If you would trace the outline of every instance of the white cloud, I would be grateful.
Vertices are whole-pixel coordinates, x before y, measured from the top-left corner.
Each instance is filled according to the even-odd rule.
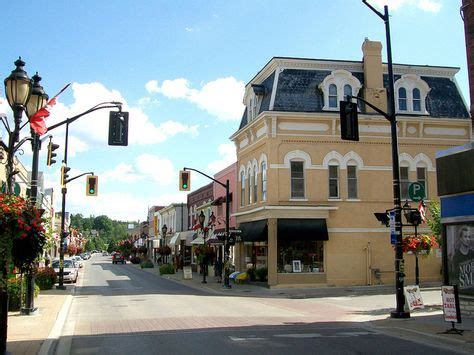
[[[143,179],[143,176],[136,173],[132,165],[130,165],[123,163],[119,163],[116,167],[101,174],[101,182],[111,181],[115,181],[127,183],[136,182]]]
[[[168,121],[157,126],[139,107],[130,107],[125,100],[117,90],[110,90],[100,83],[88,83],[84,84],[74,83],[72,87],[74,99],[74,103],[68,106],[60,102],[53,108],[51,115],[47,121],[47,125],[50,126],[87,110],[101,102],[118,101],[123,103],[123,110],[129,112],[129,145],[135,144],[144,145],[161,143],[178,134],[190,134],[194,136],[198,134],[198,126],[189,126],[177,122],[173,125]],[[96,143],[104,144],[108,140],[108,123],[109,111],[115,110],[113,107],[93,112],[82,117],[70,125],[70,134],[72,133],[84,144],[76,150],[79,152],[85,150],[87,146]],[[56,136],[64,135],[65,126],[62,126],[50,132]],[[155,99],[150,102],[156,102]]]
[[[242,81],[237,81],[233,76],[216,79],[205,84],[199,89],[192,88],[190,82],[184,78],[179,78],[172,80],[164,80],[160,87],[155,79],[146,83],[145,88],[150,94],[155,93],[159,93],[171,99],[184,99],[196,105],[201,109],[206,111],[220,120],[224,121],[240,119],[244,109],[242,102],[245,86]]]
[[[160,185],[166,185],[170,184],[174,181],[177,181],[177,174],[175,171],[173,164],[170,160],[165,158],[161,158],[155,155],[147,154],[142,154],[136,158],[136,164],[138,172],[146,176],[152,180]]]
[[[221,158],[212,162],[208,164],[208,169],[214,174],[222,170],[237,161],[236,154],[235,143],[225,143],[227,144],[222,144],[218,146],[218,154]]]
[[[418,8],[423,11],[432,12],[436,13],[440,11],[442,4],[439,0],[372,0],[368,3],[379,8],[383,8],[385,4],[389,7],[389,11],[392,10],[397,10],[404,6],[414,6]]]

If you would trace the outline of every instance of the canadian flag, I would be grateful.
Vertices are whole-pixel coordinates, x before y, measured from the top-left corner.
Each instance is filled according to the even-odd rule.
[[[38,135],[42,135],[46,133],[48,129],[47,128],[45,122],[45,118],[49,117],[51,109],[56,103],[57,97],[69,87],[72,83],[69,83],[57,94],[51,99],[47,103],[47,104],[30,117],[30,125],[31,129],[35,131]]]
[[[426,222],[426,205],[425,205],[423,200],[419,202],[418,209],[418,210],[420,214],[421,218],[423,222]]]

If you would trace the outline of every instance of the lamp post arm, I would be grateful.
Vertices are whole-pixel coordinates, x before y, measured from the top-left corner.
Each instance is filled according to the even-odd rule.
[[[119,108],[120,111],[121,109],[122,103],[118,102],[103,102],[79,114],[53,125],[49,127],[48,126],[48,131],[50,131],[64,124],[69,124],[73,122],[79,118],[83,116],[98,110],[108,108]],[[105,106],[100,106],[102,105],[107,105]]]
[[[206,177],[219,184],[223,187],[225,188],[226,186],[227,185],[217,180],[202,172],[196,169],[184,167],[183,169],[184,171],[189,170],[194,171]]]
[[[90,175],[90,174],[94,175],[94,172],[86,172],[66,180],[65,181],[66,184],[76,179],[85,175]]]
[[[0,118],[4,126],[8,133],[9,134],[11,134],[12,133],[10,129],[9,122],[8,124],[7,116],[4,114],[0,114]]]
[[[31,137],[27,137],[23,138],[15,147],[14,145],[13,152],[12,151],[13,155],[21,146],[22,145],[27,141],[30,141],[34,139]]]
[[[363,3],[368,7],[382,19],[385,21],[386,21],[386,19],[384,15],[383,15],[371,5],[366,1],[368,0],[362,0]]]
[[[357,96],[348,95],[345,97],[349,98],[358,99],[356,100],[364,102],[367,106],[368,106],[374,110],[378,113],[385,117],[387,120],[391,122],[392,121],[392,117],[388,114],[380,109],[369,102],[362,98]]]

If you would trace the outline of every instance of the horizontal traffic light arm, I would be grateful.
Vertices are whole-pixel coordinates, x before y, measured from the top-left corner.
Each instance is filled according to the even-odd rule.
[[[372,104],[364,99],[358,96],[346,95],[347,101],[351,101],[348,99],[352,98],[363,102],[368,106],[374,110],[378,113],[385,117],[387,120],[391,122],[392,120],[392,118],[388,114]]]
[[[68,183],[76,179],[85,175],[94,175],[94,172],[86,172],[66,180],[65,183]]]
[[[194,171],[206,177],[219,184],[223,187],[225,188],[226,186],[227,185],[217,180],[202,172],[196,169],[183,167],[183,171],[191,170],[189,171]]]

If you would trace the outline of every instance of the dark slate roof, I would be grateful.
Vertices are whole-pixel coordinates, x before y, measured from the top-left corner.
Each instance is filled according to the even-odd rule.
[[[318,87],[326,77],[331,74],[331,71],[319,70],[293,69],[284,69],[279,75],[273,110],[287,112],[322,112],[323,104],[323,94]],[[448,78],[442,77],[433,77],[421,76],[421,79],[425,81],[431,89],[426,99],[427,109],[431,117],[436,118],[462,118],[469,119],[469,114],[464,104],[460,93],[454,82]],[[259,113],[269,110],[269,105],[274,82],[275,73],[273,73],[261,83],[266,88],[264,96],[261,103]],[[247,110],[245,110],[240,123],[239,130],[243,128],[248,122],[247,115]],[[352,72],[353,75],[364,85],[364,72]],[[388,89],[388,75],[383,75],[384,86]],[[398,75],[394,75],[394,80],[397,80],[402,76]],[[363,105],[360,109],[364,110]]]

